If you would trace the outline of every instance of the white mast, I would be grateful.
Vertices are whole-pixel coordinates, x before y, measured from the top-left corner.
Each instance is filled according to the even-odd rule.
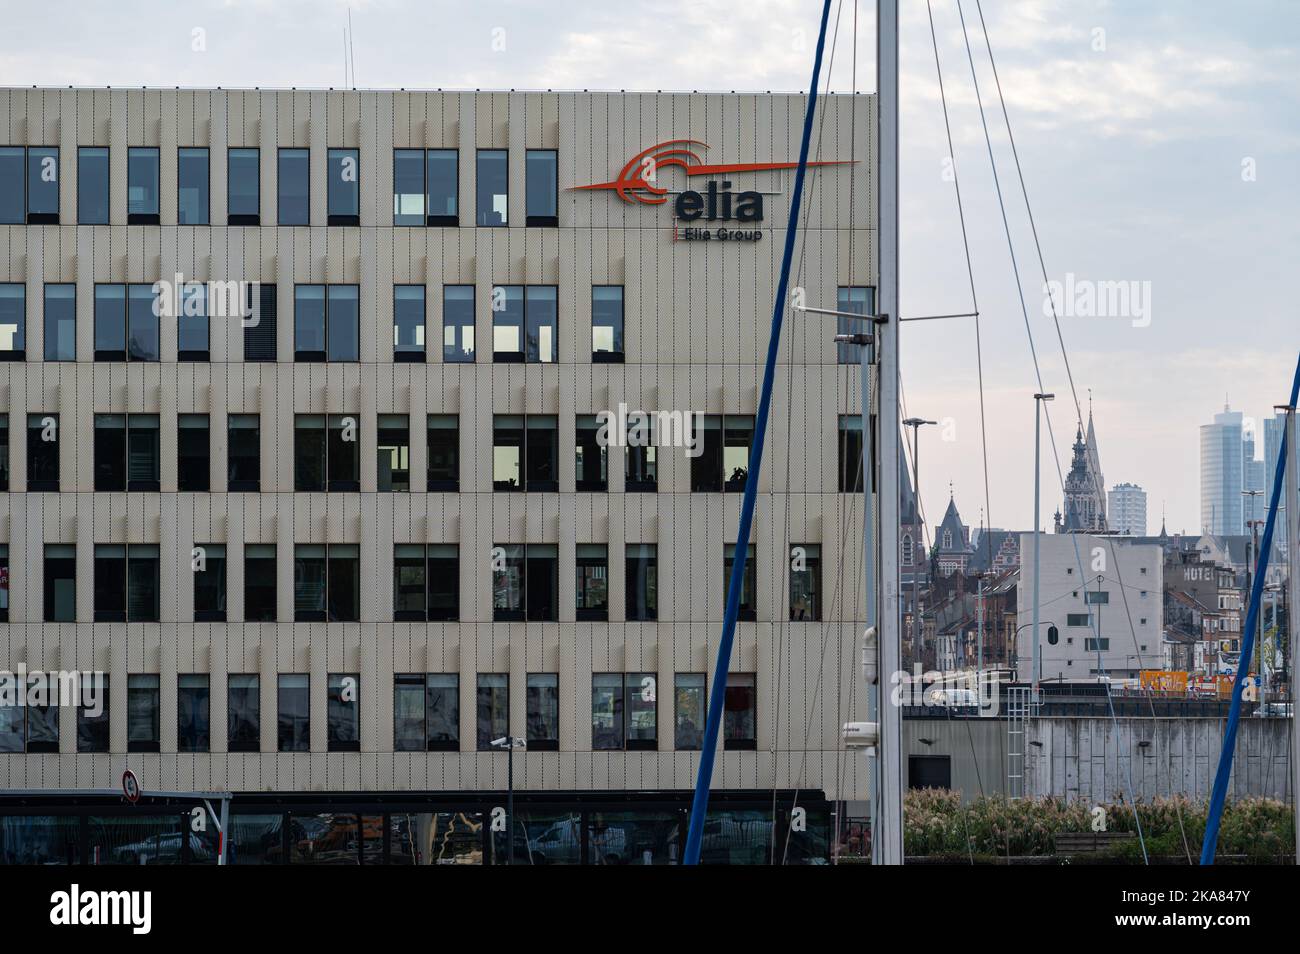
[[[877,539],[867,544],[878,547],[878,581],[868,580],[868,586],[879,585],[878,643],[880,663],[877,682],[880,743],[877,749],[879,759],[876,826],[872,833],[873,863],[889,865],[903,865],[901,707],[892,704],[889,694],[894,674],[901,672],[899,569],[900,414],[899,409],[899,195],[898,0],[877,0],[878,193],[877,198],[879,263],[877,312],[885,319],[876,325],[879,359],[878,439],[876,444],[879,467],[879,515]],[[863,348],[863,381],[868,380],[868,348]],[[872,480],[865,482],[866,506],[870,511]],[[864,401],[864,417],[871,409]],[[864,419],[864,434],[870,421]]]

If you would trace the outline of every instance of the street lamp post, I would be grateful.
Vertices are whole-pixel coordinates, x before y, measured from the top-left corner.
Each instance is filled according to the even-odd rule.
[[[1031,679],[1033,701],[1038,701],[1041,661],[1040,635],[1039,630],[1040,596],[1039,578],[1040,574],[1040,549],[1041,527],[1040,515],[1041,429],[1042,403],[1055,399],[1052,393],[1034,393],[1035,407],[1034,519],[1033,576],[1033,599]]]
[[[912,550],[912,607],[913,623],[912,656],[914,663],[920,661],[922,642],[919,608],[918,579],[916,552],[919,541],[914,540]],[[920,426],[937,424],[937,422],[916,417],[909,417],[902,422],[903,426],[913,428],[912,449],[914,501],[918,522],[920,518],[919,501],[919,455],[918,434]]]
[[[527,749],[526,740],[512,736],[505,736],[491,741],[492,747],[506,749],[508,754],[508,783],[506,817],[507,848],[506,853],[506,865],[512,865],[514,854],[513,827],[513,753],[516,748],[521,749]]]

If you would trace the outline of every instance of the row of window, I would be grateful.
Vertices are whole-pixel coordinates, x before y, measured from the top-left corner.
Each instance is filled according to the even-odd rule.
[[[96,284],[94,292],[94,361],[160,362],[160,323],[163,315],[176,315],[178,361],[209,361],[211,317],[238,317],[244,328],[244,361],[277,361],[275,285],[246,285],[241,300],[239,283],[212,283],[214,301],[209,301],[209,284],[192,282],[175,291],[175,302],[169,284]],[[558,359],[558,303],[556,286],[502,285],[492,288],[492,361],[499,363],[555,363]],[[294,286],[294,360],[301,362],[356,362],[360,360],[359,285],[300,284]],[[395,361],[425,362],[428,325],[425,285],[395,285],[392,315]],[[443,287],[442,329],[443,363],[475,362],[475,290],[473,285],[447,285]],[[76,286],[68,282],[44,285],[44,360],[76,361]],[[592,362],[621,363],[624,355],[624,287],[592,286]],[[26,286],[20,283],[0,283],[0,360],[26,360]]]
[[[460,751],[460,676],[453,673],[397,674],[393,675],[394,751]],[[594,673],[591,682],[592,750],[654,750],[658,748],[658,676],[653,673]],[[43,691],[46,705],[0,706],[0,753],[55,753],[59,751],[58,685],[52,680]],[[226,751],[257,752],[261,749],[261,676],[232,673],[226,676]],[[276,677],[278,752],[311,751],[310,675],[284,672]],[[127,752],[159,752],[161,699],[159,674],[130,674],[126,686]],[[327,674],[327,743],[329,751],[360,751],[361,681],[357,673]],[[176,699],[178,752],[211,751],[210,675],[179,674]],[[526,742],[532,750],[559,750],[559,674],[531,673],[526,676]],[[672,709],[674,747],[679,750],[700,750],[707,717],[705,674],[677,673],[674,679]],[[726,749],[756,748],[756,685],[753,673],[729,673],[724,698],[723,738]],[[489,673],[475,677],[476,750],[492,750],[492,742],[509,734],[509,674]],[[77,752],[109,752],[109,676],[95,673],[92,685],[83,685],[77,712]]]
[[[361,574],[359,548],[356,544],[296,544],[293,556],[293,608],[295,622],[355,622],[361,619]],[[95,622],[160,622],[160,547],[155,544],[95,544],[93,555],[93,618]],[[393,554],[393,621],[460,621],[460,556],[458,544],[395,544]],[[560,600],[557,544],[496,544],[491,553],[493,617],[494,621],[558,621]],[[188,555],[194,578],[194,621],[227,622],[227,552],[224,544],[196,543]],[[244,621],[272,622],[277,620],[277,545],[246,542],[244,546]],[[77,561],[75,544],[44,544],[43,619],[47,622],[76,622]],[[609,546],[593,543],[575,547],[577,621],[609,621]],[[657,620],[658,552],[656,544],[627,544],[623,555],[626,621]],[[823,608],[820,545],[799,543],[790,549],[790,620],[821,621]],[[741,585],[740,620],[755,621],[757,572],[754,545],[750,543]],[[6,586],[0,589],[0,621],[9,621],[9,547],[0,543],[0,569]],[[729,590],[736,545],[724,544],[724,589]]]
[[[362,487],[359,414],[297,414],[293,419],[294,490],[298,492],[357,492]],[[96,491],[160,492],[161,464],[160,417],[156,414],[94,414],[93,443],[93,486]],[[493,490],[500,492],[559,492],[559,423],[556,415],[506,415],[493,416],[492,463]],[[753,415],[700,415],[689,454],[692,493],[744,492],[754,431]],[[381,414],[376,417],[376,486],[381,493],[413,491],[409,415]],[[608,492],[612,420],[604,424],[596,414],[575,417],[575,492]],[[231,492],[261,491],[261,423],[259,414],[227,415],[227,489]],[[211,492],[211,428],[208,414],[177,415],[177,491]],[[56,492],[60,491],[59,413],[29,412],[26,424],[27,491]],[[432,414],[426,418],[426,489],[430,492],[457,492],[460,485],[460,433],[458,415]],[[625,487],[628,492],[656,492],[658,484],[655,416],[629,418],[623,439]],[[840,417],[839,492],[861,492],[861,427],[857,415]],[[10,430],[8,414],[0,414],[0,492],[10,488]]]
[[[455,149],[393,149],[393,226],[459,226],[459,153]],[[0,146],[0,224],[60,224],[60,148],[43,146]],[[262,224],[261,150],[257,148],[228,148],[226,166],[227,196],[226,225],[255,226]],[[176,153],[177,225],[212,225],[210,195],[212,172],[210,150],[205,147],[180,147]],[[280,147],[275,156],[277,226],[310,226],[310,149]],[[326,151],[327,225],[354,226],[360,225],[360,152],[351,148],[331,148]],[[77,225],[109,224],[111,179],[109,148],[83,145],[77,149]],[[161,150],[157,147],[129,147],[126,186],[128,224],[160,224],[160,184]],[[508,224],[509,150],[478,149],[475,158],[476,185],[475,224],[481,227],[502,227]],[[557,226],[558,205],[558,162],[556,150],[528,149],[525,155],[525,213],[527,226]]]

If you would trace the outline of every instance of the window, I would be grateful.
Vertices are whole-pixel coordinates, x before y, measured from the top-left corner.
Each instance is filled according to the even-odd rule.
[[[228,152],[228,226],[260,225],[260,151],[256,148],[231,148]]]
[[[0,622],[9,622],[10,571],[8,545],[0,544]]]
[[[278,226],[309,226],[310,207],[309,166],[309,150],[280,148],[278,156]]]
[[[394,149],[394,226],[458,226],[458,155],[455,149]]]
[[[46,284],[44,290],[44,357],[46,361],[76,361],[76,293],[74,284]]]
[[[1109,603],[1109,593],[1105,591],[1085,591],[1085,603],[1089,605],[1105,605]]]
[[[756,621],[755,596],[757,575],[754,544],[750,543],[747,547],[747,556],[742,574],[738,619],[744,621]],[[732,576],[736,553],[735,544],[726,544],[724,563],[724,603],[729,600]]]
[[[1109,651],[1109,638],[1104,637],[1099,639],[1091,637],[1087,637],[1084,641],[1085,645],[1085,651],[1093,652],[1100,651]]]
[[[625,492],[657,492],[657,456],[655,415],[639,412],[628,414],[625,462]],[[692,424],[701,418],[688,414],[687,418]]]
[[[359,547],[354,544],[300,544],[295,547],[294,583],[295,621],[317,621],[346,622],[359,620],[360,585],[359,570]]]
[[[1090,626],[1092,621],[1089,613],[1069,613],[1067,616],[1067,626],[1077,627]]]
[[[860,415],[839,415],[838,467],[838,487],[840,493],[862,493],[864,489],[862,420]]]
[[[394,750],[399,751],[456,751],[459,747],[459,677],[454,674],[396,674],[394,678]]]
[[[791,548],[790,561],[790,620],[795,621],[820,621],[822,617],[820,546],[816,544],[800,544]]]
[[[695,751],[701,749],[707,718],[706,695],[706,675],[699,673],[678,673],[675,677],[675,749]]]
[[[425,152],[419,149],[394,149],[393,185],[394,191],[393,226],[425,226]]]
[[[26,308],[25,285],[17,283],[0,283],[0,360],[11,361],[25,361],[25,320]]]
[[[399,621],[454,621],[458,619],[459,593],[459,569],[458,548],[456,544],[396,544],[394,548],[394,620]]]
[[[249,622],[264,622],[275,621],[277,614],[277,569],[275,544],[245,543],[244,548],[244,619]]]
[[[310,680],[308,674],[279,674],[277,682],[278,704],[278,751],[283,752],[310,752],[310,711],[309,692]]]
[[[725,492],[743,492],[746,484],[750,459],[750,452],[754,434],[754,418],[750,416],[729,416],[724,417],[723,466],[724,486]]]
[[[695,439],[698,443],[699,456],[691,458],[691,492],[721,492],[723,488],[722,418],[716,415],[703,415],[702,419],[698,416],[693,419],[696,425]]]
[[[496,286],[493,290],[493,358],[495,362],[553,363],[556,359],[557,292],[555,286]]]
[[[449,363],[473,363],[475,359],[474,287],[470,285],[448,285],[443,288],[443,361]]]
[[[178,679],[177,712],[178,718],[178,752],[208,752],[210,747],[210,677],[205,674],[179,674]]]
[[[507,226],[508,186],[508,152],[504,150],[479,150],[477,154],[477,205],[476,224],[481,227]]]
[[[554,226],[558,225],[557,210],[558,172],[557,152],[553,150],[530,150],[526,151],[525,160],[526,226]]]
[[[277,288],[276,284],[250,283],[247,288],[246,308],[249,316],[243,321],[244,347],[244,361],[249,362],[273,362],[277,360]]]
[[[901,555],[900,559],[903,566],[909,566],[913,564],[914,554],[913,540],[911,534],[905,534],[902,540],[901,547]]]
[[[874,313],[874,297],[875,289],[870,287],[855,286],[851,287],[839,287],[837,295],[837,311],[850,314],[865,315]],[[857,334],[871,331],[871,322],[840,316],[837,320],[837,334]],[[841,364],[861,364],[861,345],[848,343],[837,344],[837,361]]]
[[[529,673],[526,679],[526,739],[529,749],[537,751],[556,751],[559,746],[558,734],[559,704],[558,673]]]
[[[352,415],[295,415],[295,490],[299,492],[354,492],[360,489],[359,435],[356,417]]]
[[[409,423],[407,415],[379,415],[377,419],[377,487],[380,492],[409,492],[411,488]]]
[[[158,492],[160,487],[159,415],[135,414],[96,414],[94,418],[94,490],[99,491],[131,491]]]
[[[335,148],[327,150],[327,225],[359,226],[359,150]]]
[[[627,621],[653,621],[657,619],[657,544],[627,544],[626,549],[626,576],[625,580],[626,616]]]
[[[77,710],[77,753],[106,753],[109,749],[109,676],[103,673],[93,673],[81,683],[81,698]]]
[[[257,752],[260,748],[260,677],[256,674],[238,674],[232,673],[227,676],[227,747],[229,752]]]
[[[359,673],[344,674],[329,674],[327,678],[327,745],[329,751],[360,751],[359,733],[360,729],[359,708]]]
[[[951,757],[946,755],[933,755],[929,756],[908,756],[908,789],[950,789],[952,784],[951,775]]]
[[[421,362],[425,361],[425,288],[421,285],[396,285],[394,289],[393,320],[394,324],[394,360],[399,361]]]
[[[0,224],[59,224],[59,151],[57,147],[27,146],[0,147]]]
[[[207,414],[180,414],[178,418],[178,490],[184,492],[207,492],[210,488],[210,454],[209,419]]]
[[[653,750],[657,743],[656,710],[656,675],[649,673],[595,673],[592,678],[592,745],[594,750]]]
[[[159,622],[159,546],[150,544],[96,544],[94,550],[94,621],[99,622]]]
[[[756,679],[753,673],[728,673],[724,701],[724,720],[723,725],[724,749],[756,750]]]
[[[59,414],[33,413],[27,417],[27,486],[29,491],[58,491],[60,486],[59,423]],[[6,459],[5,476],[5,489],[7,489],[7,463]]]
[[[59,224],[59,196],[60,182],[59,147],[29,146],[27,150],[27,224]]]
[[[209,150],[205,148],[179,148],[178,153],[178,225],[208,225],[210,217],[209,184],[210,180],[209,163]]]
[[[10,677],[11,695],[15,692],[21,696],[21,705],[7,704],[0,707],[0,753],[57,753],[59,749],[59,680],[53,677],[34,674]]]
[[[257,492],[260,487],[260,419],[258,414],[231,414],[228,418],[228,490],[232,492],[250,491]]]
[[[25,151],[23,147],[7,146],[0,148],[0,224],[23,224],[25,220],[25,203],[24,186],[25,178],[24,159]]]
[[[355,362],[359,360],[359,302],[358,285],[297,285],[295,289],[295,361]]]
[[[178,361],[209,361],[209,327],[207,289],[204,283],[193,282],[184,285],[181,294],[180,311],[177,317],[178,339]]]
[[[605,492],[608,488],[608,479],[607,468],[608,458],[607,441],[600,438],[602,425],[600,419],[593,415],[581,415],[576,418],[576,491]],[[609,423],[605,425],[607,440]]]
[[[459,455],[458,416],[434,414],[427,417],[427,451],[428,457],[427,480],[427,490],[431,492],[444,491],[457,491],[459,484]]]
[[[592,362],[597,363],[621,363],[624,359],[624,286],[592,286]]]
[[[76,618],[76,548],[74,544],[45,544],[44,549],[44,621],[49,622],[74,622]]]
[[[493,443],[493,486],[496,491],[554,492],[558,490],[558,424],[556,416],[534,415],[526,417],[515,415],[495,415],[494,420]]]
[[[431,226],[458,226],[458,152],[453,149],[429,149],[426,155],[427,181],[427,224]]]
[[[128,151],[128,224],[159,224],[159,151],[157,147],[130,147]]]
[[[110,180],[109,149],[105,147],[79,147],[78,152],[77,185],[78,223],[87,225],[108,224],[110,207]]]
[[[494,619],[498,621],[556,621],[558,617],[558,550],[555,544],[498,544],[493,551],[493,595]]]
[[[226,580],[226,546],[219,544],[198,544],[191,555],[191,567],[194,578],[194,618],[196,622],[223,622],[227,619]]]
[[[608,621],[608,563],[607,546],[603,544],[578,544],[576,548],[576,619],[580,621]]]
[[[158,674],[128,674],[127,689],[127,752],[158,752],[160,739],[160,680]]]
[[[96,285],[94,307],[95,361],[159,361],[159,316],[155,311],[156,294],[151,285]]]
[[[9,491],[10,465],[10,440],[8,415],[0,412],[0,493]]]
[[[492,750],[492,740],[504,737],[508,734],[508,674],[479,674],[477,678],[476,699],[476,724],[477,748],[481,751]]]

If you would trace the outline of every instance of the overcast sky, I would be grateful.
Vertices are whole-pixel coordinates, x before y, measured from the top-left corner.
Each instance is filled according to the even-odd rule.
[[[1106,483],[1136,482],[1148,490],[1152,533],[1165,506],[1171,531],[1199,529],[1198,430],[1226,401],[1258,420],[1287,398],[1300,338],[1294,285],[1300,262],[1300,10],[1294,1],[982,0],[1049,276],[1053,281],[1134,282],[1142,304],[1121,317],[1066,314],[1060,323],[1085,416],[1091,388]],[[0,85],[343,86],[344,29],[351,6],[356,83],[368,87],[798,90],[807,87],[820,5],[812,0],[637,0],[633,3],[538,0],[200,0],[10,1],[0,33]],[[954,0],[932,0],[982,317],[992,526],[1027,528],[1032,524],[1033,368]],[[970,301],[925,3],[907,0],[903,32],[903,314],[967,311]],[[909,413],[950,420],[945,434],[924,431],[922,491],[931,525],[941,517],[951,479],[964,520],[977,525],[982,499],[974,324],[963,321],[908,324],[903,338],[905,391]],[[1044,312],[1041,278],[973,0],[963,2],[1045,386],[1060,395],[1052,411],[1062,469],[1067,468],[1075,418],[1055,328]],[[874,2],[861,0],[857,13],[857,88],[874,89]],[[851,89],[854,0],[836,1],[840,22],[831,87]],[[1056,471],[1044,467],[1044,521],[1060,503]]]

